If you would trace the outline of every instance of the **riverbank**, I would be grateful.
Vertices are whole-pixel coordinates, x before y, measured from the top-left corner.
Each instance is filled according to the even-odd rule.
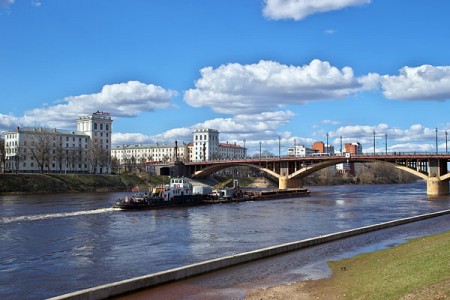
[[[35,194],[54,193],[83,192],[106,192],[127,191],[137,184],[146,186],[145,180],[136,175],[127,174],[119,175],[104,175],[82,174],[0,174],[0,194],[20,194],[31,193]]]
[[[251,291],[247,294],[246,299],[250,300],[263,299],[371,299],[448,299],[450,295],[450,249],[450,230],[444,233],[416,239],[392,248],[370,253],[363,254],[342,260],[329,262],[329,266],[333,273],[332,277],[320,280],[308,280],[289,285],[284,285]]]

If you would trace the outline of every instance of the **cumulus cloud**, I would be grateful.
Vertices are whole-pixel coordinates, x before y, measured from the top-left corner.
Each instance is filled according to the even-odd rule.
[[[360,125],[344,126],[340,127],[334,131],[329,133],[332,139],[332,143],[336,146],[340,144],[340,137],[342,136],[343,143],[358,142],[362,144],[364,152],[373,153],[373,133],[375,133],[376,152],[385,152],[386,140],[387,137],[388,149],[389,152],[426,152],[435,151],[436,128],[429,128],[421,124],[414,124],[404,129],[392,127],[387,124],[382,123],[377,125]],[[438,130],[438,139],[440,144],[439,149],[445,149],[445,143],[442,144],[442,140],[445,139],[445,129]]]
[[[278,136],[280,136],[284,144],[292,145],[295,138],[298,143],[311,142],[310,140],[298,137],[293,137],[291,133],[286,131],[282,132],[279,131],[280,126],[288,124],[295,115],[290,111],[278,111],[276,112],[265,112],[260,114],[250,115],[238,115],[228,118],[216,118],[195,124],[189,127],[175,128],[159,134],[151,136],[147,136],[138,134],[113,134],[112,143],[116,145],[138,143],[172,143],[176,140],[180,142],[188,142],[192,141],[192,132],[197,129],[210,128],[217,129],[220,133],[220,142],[236,143],[243,146],[243,140],[246,139],[246,148],[259,147],[259,141],[263,141],[266,148],[278,145]]]
[[[10,130],[15,127],[20,126],[21,122],[21,119],[17,117],[12,115],[8,115],[2,114],[0,112],[0,132],[6,131]]]
[[[240,114],[245,113],[252,114],[280,109],[290,104],[302,104],[308,101],[332,99],[338,99],[350,96],[361,90],[366,89],[367,78],[358,78],[354,76],[352,68],[346,67],[339,69],[333,66],[328,62],[316,59],[303,66],[290,66],[271,61],[261,61],[256,64],[244,65],[235,63],[220,66],[216,69],[208,67],[201,69],[201,78],[196,81],[195,88],[185,91],[184,98],[189,105],[196,107],[206,106],[219,113],[232,114]]]
[[[59,104],[45,108],[34,109],[26,112],[23,121],[28,124],[32,124],[36,122],[43,123],[50,127],[73,127],[73,120],[81,115],[90,114],[98,110],[110,112],[114,117],[134,117],[143,112],[153,111],[157,109],[164,109],[172,106],[171,101],[172,97],[176,96],[177,92],[171,90],[167,90],[159,86],[142,83],[138,81],[129,81],[124,83],[105,85],[99,93],[78,95],[67,97],[61,100],[62,104]]]
[[[339,10],[347,7],[363,5],[372,2],[369,0],[321,0],[317,1],[305,0],[264,0],[264,4],[263,13],[265,17],[275,20],[286,19],[301,20],[310,15],[336,10]]]
[[[380,78],[384,96],[389,99],[414,100],[430,100],[441,101],[450,99],[450,66],[439,66],[424,65],[417,67],[410,67],[406,66],[401,69],[399,76],[393,76],[385,75]]]

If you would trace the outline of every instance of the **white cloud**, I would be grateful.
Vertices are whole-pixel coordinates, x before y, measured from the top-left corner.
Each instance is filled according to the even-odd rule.
[[[12,115],[5,115],[0,113],[0,133],[4,131],[8,131],[15,127],[20,126],[21,126],[21,122],[20,118],[18,118]]]
[[[333,132],[329,132],[331,138],[330,142],[336,146],[340,145],[340,137],[342,136],[343,143],[358,142],[362,144],[364,152],[373,153],[373,132],[375,131],[376,152],[385,152],[386,140],[387,137],[388,149],[389,152],[435,152],[436,128],[428,128],[421,124],[414,124],[404,129],[390,127],[388,124],[382,123],[374,126],[366,125],[362,125],[342,126]],[[438,132],[438,142],[440,143],[439,150],[445,149],[445,129],[440,129]],[[323,131],[321,136],[324,136]]]
[[[113,133],[112,136],[112,143],[117,146],[123,145],[134,144],[142,144],[153,143],[152,139],[148,136],[140,133]]]
[[[0,0],[0,8],[3,7],[7,7],[12,4],[14,4],[15,0]]]
[[[338,125],[342,123],[340,121],[330,120],[324,120],[320,123],[325,124]]]
[[[115,145],[149,143],[165,143],[172,144],[176,140],[179,142],[188,142],[192,141],[192,132],[197,129],[210,128],[220,131],[220,142],[236,143],[243,146],[243,140],[246,139],[246,147],[250,149],[250,153],[259,147],[259,142],[262,140],[266,150],[274,151],[273,147],[278,147],[278,136],[282,137],[282,144],[292,146],[295,138],[297,143],[311,142],[310,140],[298,137],[293,137],[290,132],[283,131],[279,131],[280,126],[287,124],[294,117],[294,113],[290,111],[279,111],[275,112],[269,112],[253,115],[239,115],[229,118],[218,118],[195,124],[186,128],[175,128],[159,134],[151,136],[146,136],[138,133],[126,134],[119,133],[113,134],[112,143]]]
[[[60,127],[64,128],[73,127],[73,120],[82,115],[90,114],[96,111],[108,111],[115,117],[136,117],[141,113],[155,110],[168,108],[172,106],[171,100],[177,93],[152,84],[147,84],[136,81],[130,81],[125,83],[105,85],[99,93],[79,95],[67,97],[62,100],[63,104],[36,109],[25,112],[23,120],[26,124],[35,124],[36,122],[51,127]]]
[[[277,110],[291,104],[299,105],[309,101],[331,99],[338,99],[350,96],[361,90],[366,89],[366,77],[356,78],[351,67],[345,67],[340,70],[327,62],[316,59],[305,66],[289,66],[271,61],[261,61],[256,64],[242,65],[237,63],[224,65],[217,68],[207,67],[201,70],[201,78],[197,80],[195,84],[196,88],[185,91],[184,98],[189,105],[196,107],[206,106],[219,113],[232,114],[252,114]]]
[[[42,4],[43,3],[39,0],[32,0],[31,3],[32,5],[36,7],[40,7]]]
[[[450,66],[439,66],[424,65],[417,67],[411,67],[405,66],[400,71],[400,75],[394,76],[385,75],[380,78],[384,96],[389,99],[414,100],[430,100],[441,101],[450,99]]]
[[[371,0],[264,0],[264,4],[263,13],[265,17],[275,20],[286,19],[292,19],[297,21],[303,19],[308,16],[313,14],[326,12],[335,10],[339,10],[348,7],[369,4]]]

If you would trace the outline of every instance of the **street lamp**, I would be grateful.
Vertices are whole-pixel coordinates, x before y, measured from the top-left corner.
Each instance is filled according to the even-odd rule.
[[[279,146],[279,159],[281,156],[281,138],[282,137],[278,136]]]
[[[446,140],[445,138],[446,144],[446,154],[448,154],[447,137],[448,139],[448,132],[446,129],[445,134]]]
[[[436,142],[436,154],[438,154],[438,130],[439,129],[435,128],[435,133],[436,139],[435,144]]]
[[[261,159],[262,152],[261,145],[261,140],[259,143],[260,148],[259,146],[260,150],[259,153],[260,151],[259,158]]]
[[[385,133],[385,153],[387,156],[388,150],[387,137],[387,133]]]
[[[340,137],[340,150],[341,156],[343,153],[343,149],[342,138],[342,134]]]
[[[376,133],[374,129],[373,134],[373,154],[374,156],[376,152],[375,137]]]
[[[326,136],[326,142],[327,140],[326,147],[326,153],[328,153],[329,149],[329,142],[328,137],[329,139],[329,134],[327,131]]]
[[[243,141],[244,145],[244,159],[246,156],[246,150],[245,146],[246,140],[244,137]]]

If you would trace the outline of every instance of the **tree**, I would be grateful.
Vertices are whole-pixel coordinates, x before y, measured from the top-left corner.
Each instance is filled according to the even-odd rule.
[[[54,145],[55,149],[54,148],[55,152],[54,159],[61,174],[63,169],[63,164],[65,164],[67,163],[66,158],[66,152],[60,139],[59,143],[57,140],[57,143]],[[62,137],[59,138],[62,139]]]
[[[44,173],[44,167],[49,166],[51,154],[52,141],[50,133],[40,130],[42,131],[38,134],[29,135],[26,148],[30,151],[33,158],[38,164],[39,169],[41,173]]]
[[[0,160],[1,172],[4,173],[6,172],[6,155],[5,140],[2,138],[0,138]]]
[[[98,139],[94,138],[93,140],[92,138],[88,146],[87,155],[87,159],[89,164],[90,164],[92,174],[97,174],[98,167],[100,167],[102,160],[102,147]]]

